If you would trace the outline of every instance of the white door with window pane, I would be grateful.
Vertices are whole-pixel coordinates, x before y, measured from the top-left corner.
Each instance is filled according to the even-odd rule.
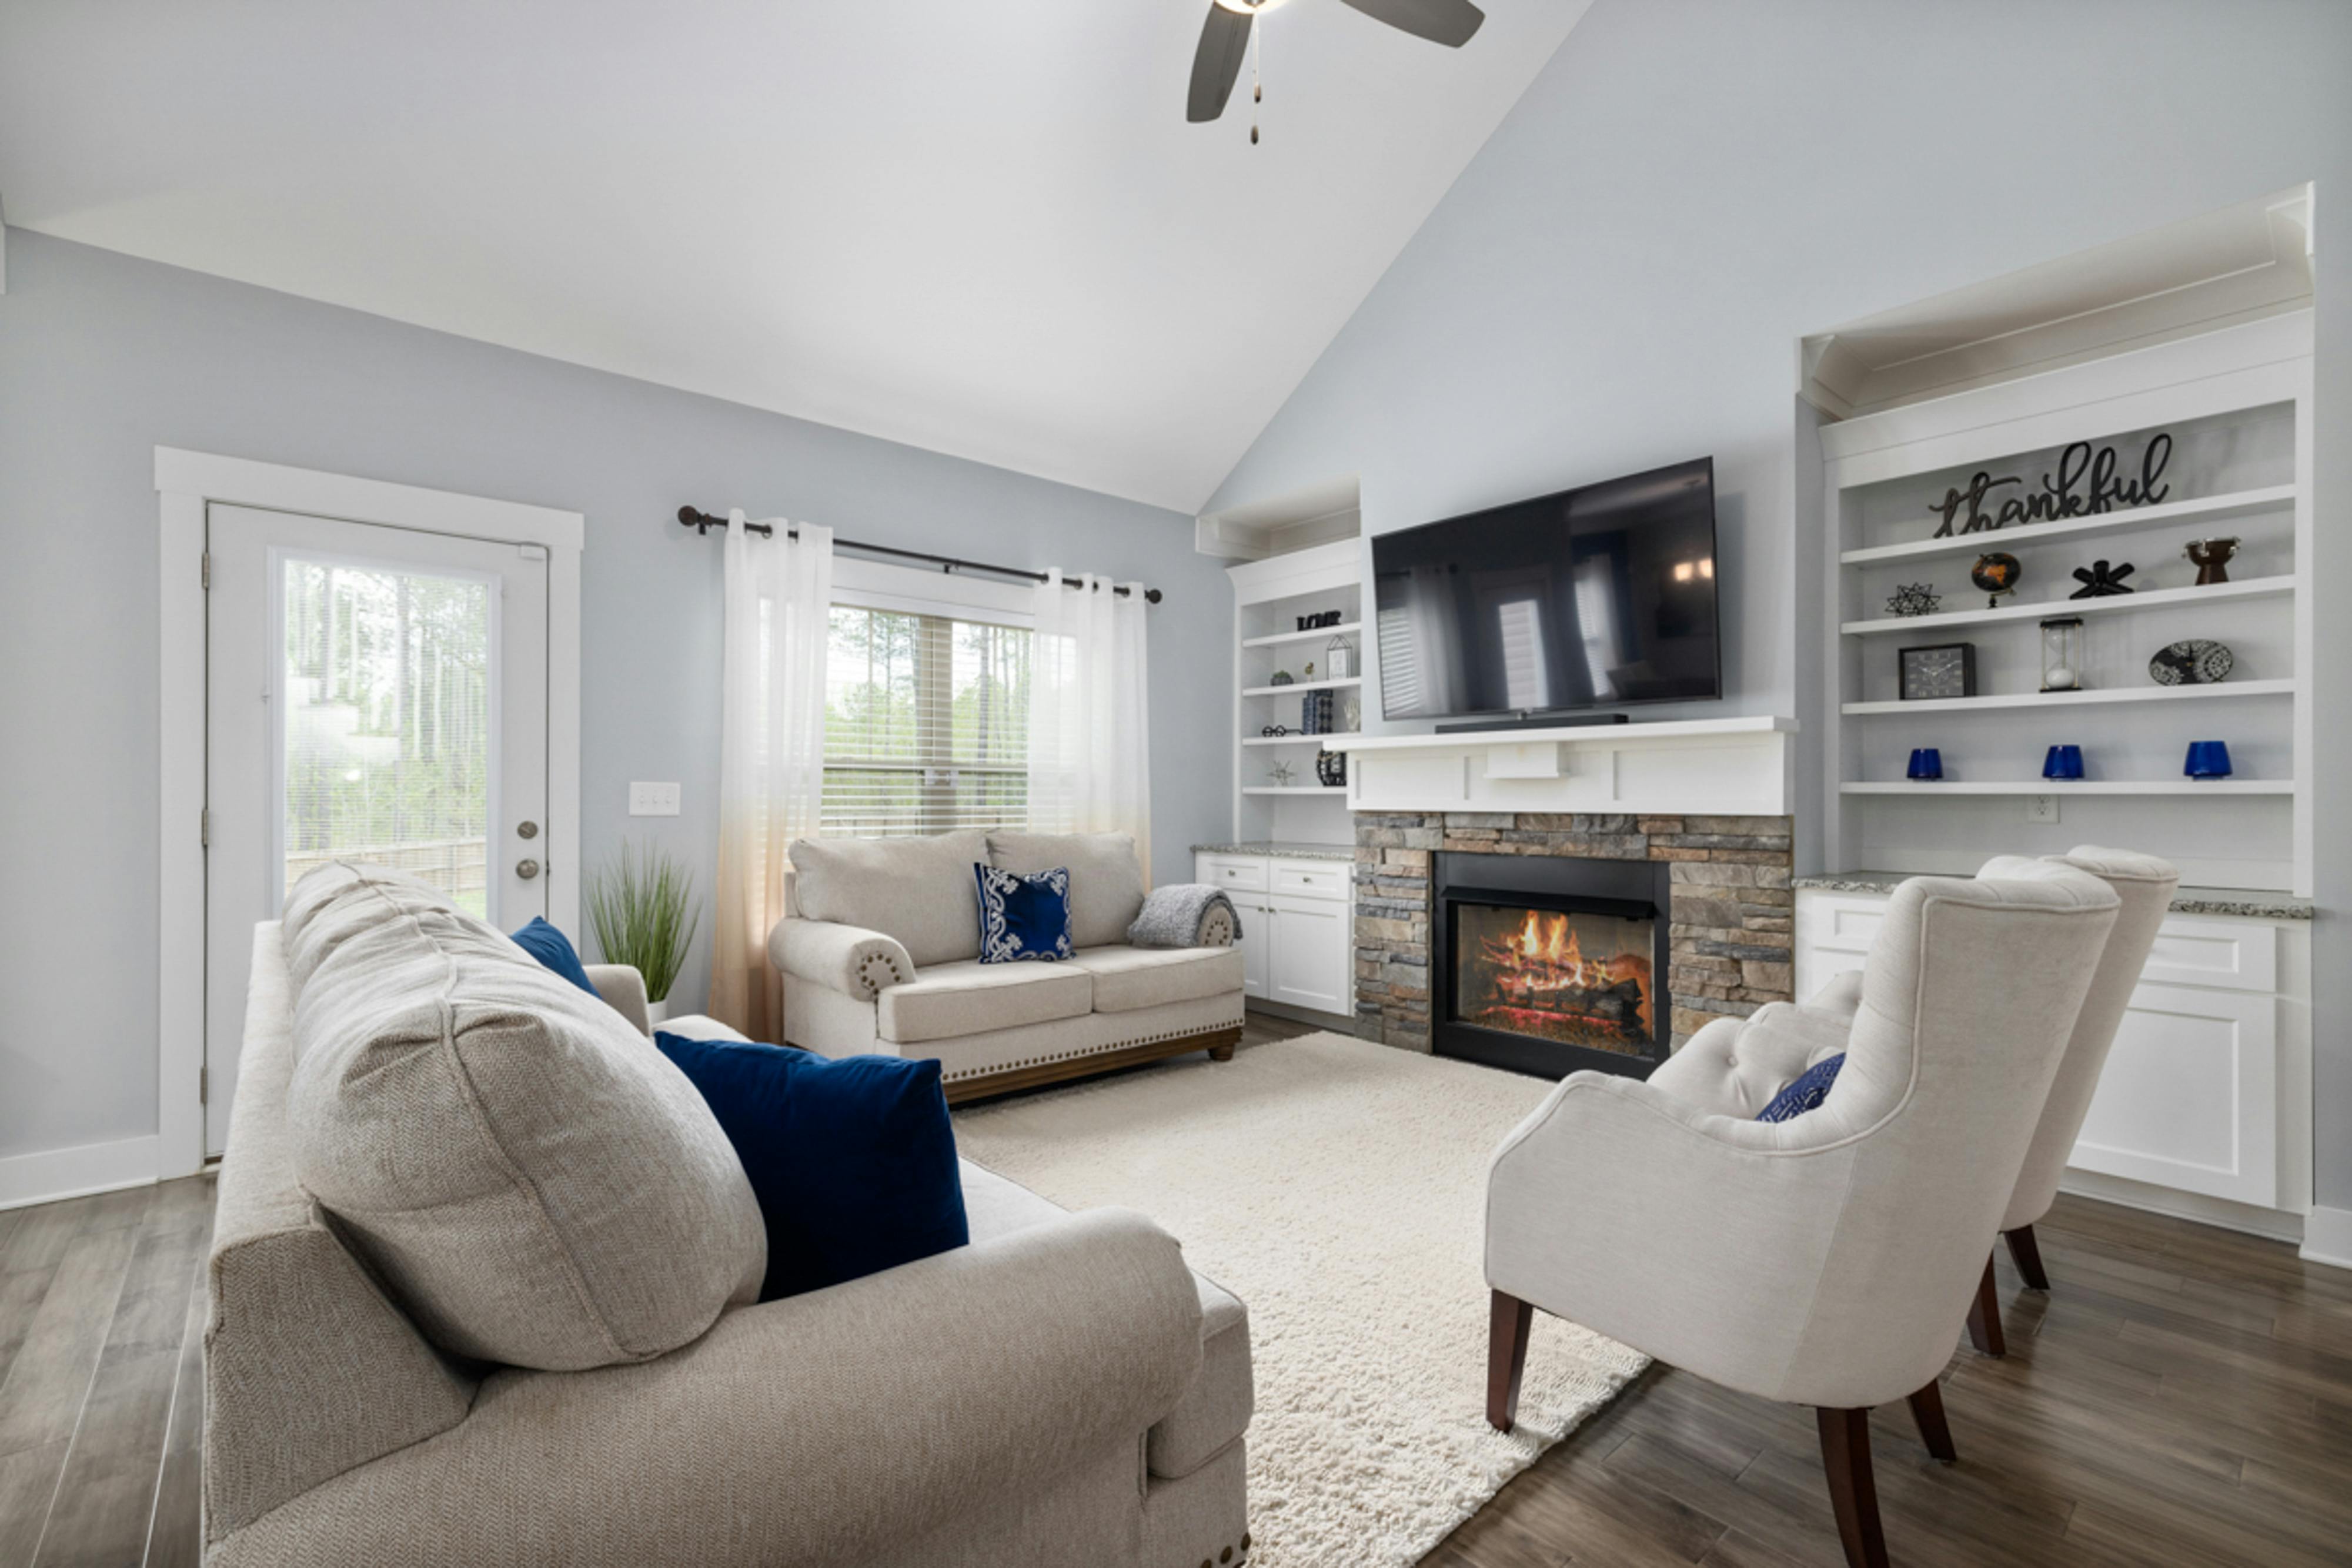
[[[278,917],[287,890],[310,868],[333,859],[364,860],[414,875],[446,893],[458,907],[509,930],[547,911],[548,564],[545,549],[215,504],[208,508],[205,1046],[207,1153],[223,1148],[233,1099],[254,923]]]

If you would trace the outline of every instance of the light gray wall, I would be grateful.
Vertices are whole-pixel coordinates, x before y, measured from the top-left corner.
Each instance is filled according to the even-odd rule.
[[[1795,511],[1790,408],[1800,335],[2308,180],[2319,182],[2318,601],[2352,601],[2352,6],[2340,0],[1956,0],[1896,5],[1871,0],[1598,0],[1210,504],[1220,509],[1354,473],[1370,533],[1712,451],[1724,499],[1727,667],[1731,710],[1797,714],[1797,639],[1817,630],[1794,594],[1790,562],[1820,548],[1815,511]],[[2352,726],[2342,674],[2352,663],[2352,617],[2318,622],[2320,823],[2316,1039],[2320,1201],[2352,1207],[2352,820],[2339,807],[2352,775]]]
[[[720,549],[672,521],[680,503],[824,522],[845,536],[1019,565],[1058,564],[1144,580],[1168,595],[1151,616],[1155,875],[1188,879],[1190,843],[1230,831],[1230,705],[1222,660],[1204,667],[1189,653],[1229,644],[1233,599],[1220,563],[1194,554],[1190,517],[12,229],[0,312],[0,1156],[143,1135],[156,1127],[157,527],[152,448],[165,444],[577,510],[587,515],[583,580],[583,852],[593,866],[627,835],[681,852],[710,888],[718,750]],[[677,820],[627,818],[627,780],[680,780],[685,811]],[[709,958],[698,943],[678,999],[699,1003]]]

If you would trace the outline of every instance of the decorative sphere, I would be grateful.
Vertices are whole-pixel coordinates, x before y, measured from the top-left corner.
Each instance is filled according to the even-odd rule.
[[[2058,665],[2052,668],[2045,676],[2046,689],[2056,691],[2073,690],[2076,685],[2078,677],[2069,666]]]
[[[1983,554],[1976,561],[1971,570],[1971,580],[1979,590],[1992,595],[2013,591],[2021,572],[2021,565],[2014,556],[2004,552],[1995,551]]]

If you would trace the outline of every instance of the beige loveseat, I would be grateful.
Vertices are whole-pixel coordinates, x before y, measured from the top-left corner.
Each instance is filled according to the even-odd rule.
[[[786,915],[771,932],[768,954],[783,977],[787,1041],[834,1057],[867,1053],[940,1059],[948,1099],[967,1100],[1196,1051],[1227,1061],[1242,1034],[1244,970],[1230,922],[1211,915],[1204,946],[1172,949],[1131,947],[1125,936],[1145,902],[1143,879],[1132,838],[1119,833],[1055,835],[971,831],[929,837],[802,841],[793,845]],[[1064,962],[982,963],[976,862],[1024,873],[1068,868],[1075,957]]]
[[[547,976],[509,943],[388,873],[338,868],[406,902],[381,921],[297,935],[304,891],[256,936],[239,1087],[220,1179],[205,1336],[205,1542],[211,1568],[324,1563],[639,1568],[648,1565],[1168,1568],[1246,1559],[1243,1437],[1253,1406],[1248,1327],[1241,1302],[1185,1268],[1174,1239],[1129,1210],[1069,1213],[976,1166],[962,1166],[971,1245],[833,1288],[754,1305],[765,1250],[753,1206],[747,1235],[725,1205],[751,1197],[736,1166],[701,1233],[633,1238],[627,1300],[611,1301],[614,1260],[572,1257],[553,1282],[510,1260],[438,1287],[474,1301],[415,1299],[434,1274],[429,1227],[446,1227],[461,1249],[523,1217],[576,1238],[664,1180],[664,1171],[601,1169],[578,1131],[599,1108],[540,1116],[566,1089],[517,1071],[594,1056],[667,1085],[674,1070],[642,1035],[642,987],[632,969],[593,969],[612,1009]],[[606,1364],[540,1371],[454,1353],[427,1321],[461,1319],[472,1333],[551,1282],[540,1300],[635,1327]],[[711,1265],[719,1288],[674,1344],[644,1343],[651,1302]],[[325,1181],[396,1185],[386,1208],[332,1212],[301,1176],[323,1157],[366,1149],[365,1168],[329,1168]],[[343,1094],[373,1115],[318,1138],[321,1092]],[[488,1171],[426,1206],[415,1196],[452,1171]],[[471,1113],[436,1120],[432,1085],[453,1083]],[[509,1314],[510,1333],[547,1331],[547,1311]],[[420,1105],[414,1130],[381,1114],[394,1103]]]

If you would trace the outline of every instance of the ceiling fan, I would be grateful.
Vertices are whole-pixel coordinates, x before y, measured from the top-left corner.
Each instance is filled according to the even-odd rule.
[[[1256,15],[1281,4],[1283,0],[1212,0],[1195,58],[1188,93],[1187,121],[1197,123],[1217,120],[1223,111],[1254,36]],[[1478,30],[1486,16],[1471,0],[1343,0],[1350,7],[1402,31],[1451,47],[1460,47]],[[1262,98],[1262,90],[1254,89],[1254,99]],[[1255,124],[1251,141],[1258,141]]]

